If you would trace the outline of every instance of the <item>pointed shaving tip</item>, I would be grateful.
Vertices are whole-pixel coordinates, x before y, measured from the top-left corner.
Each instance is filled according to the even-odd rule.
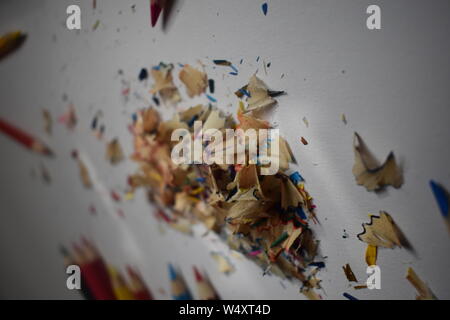
[[[158,20],[162,10],[162,7],[156,2],[152,3],[151,4],[150,10],[151,12],[151,26],[154,28]]]
[[[203,277],[197,268],[194,265],[193,269],[195,276],[195,278],[197,282],[201,282],[203,281]]]
[[[177,273],[175,269],[172,264],[169,263],[168,266],[168,268],[170,280],[175,280],[177,277]]]

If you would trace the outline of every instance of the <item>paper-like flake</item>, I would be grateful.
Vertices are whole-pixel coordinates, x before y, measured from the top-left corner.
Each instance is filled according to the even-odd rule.
[[[372,155],[359,135],[355,132],[354,143],[355,162],[353,168],[353,173],[358,185],[363,185],[369,191],[376,191],[381,189],[385,186],[390,185],[396,188],[400,188],[403,183],[403,179],[401,171],[396,162],[394,154],[391,152],[385,162],[380,166],[377,160]]]
[[[155,83],[150,93],[155,94],[159,93],[160,97],[166,102],[175,103],[179,102],[181,99],[177,88],[174,84],[172,75],[173,65],[170,64],[168,65],[161,63],[159,66],[152,68],[151,73],[155,81]]]
[[[198,70],[186,64],[180,73],[179,76],[180,79],[186,87],[188,96],[191,98],[200,95],[205,92],[205,91],[208,86],[208,81],[206,73]]]
[[[401,237],[399,231],[390,215],[382,210],[379,216],[370,215],[370,223],[363,224],[364,231],[356,236],[361,240],[372,246],[388,248],[393,248],[396,246],[401,247]]]
[[[273,106],[276,104],[276,100],[270,97],[267,86],[264,83],[264,82],[254,75],[253,75],[250,80],[247,88],[251,97],[248,100],[248,107],[245,112],[253,111]]]

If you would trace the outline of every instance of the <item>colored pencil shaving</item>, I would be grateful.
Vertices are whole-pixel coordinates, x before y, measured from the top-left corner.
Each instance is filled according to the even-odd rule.
[[[174,300],[193,300],[192,296],[191,296],[190,292],[180,274],[177,273],[177,272],[172,265],[169,265],[169,275],[171,283],[171,294]]]
[[[110,278],[110,281],[117,301],[118,300],[134,300],[134,296],[130,289],[129,288],[123,277],[114,267],[110,266],[108,266],[108,270]]]
[[[50,156],[54,153],[47,146],[31,135],[20,129],[11,124],[5,120],[0,117],[0,131],[22,145],[31,150],[37,153],[44,155]]]
[[[127,270],[130,279],[130,283],[129,287],[133,294],[135,300],[153,300],[153,297],[150,291],[145,284],[140,275],[136,270],[129,266],[128,265]]]
[[[76,265],[76,262],[73,256],[69,251],[68,249],[63,246],[60,246],[60,252],[64,259],[64,265],[67,269],[67,267],[72,265]],[[94,297],[91,292],[83,274],[81,274],[81,287],[80,291],[83,297],[87,300],[92,300],[95,298]]]
[[[0,60],[4,58],[19,48],[25,41],[27,36],[23,33],[20,31],[15,31],[6,34],[0,37]]]
[[[216,292],[209,281],[200,273],[198,269],[194,266],[193,269],[195,277],[197,284],[197,289],[198,295],[200,300],[218,300],[220,299]]]
[[[110,281],[106,265],[93,245],[87,241],[84,240],[82,245],[74,244],[74,250],[75,260],[80,267],[81,273],[85,276],[86,282],[89,287],[92,294],[96,300],[115,300],[116,298],[112,287]]]

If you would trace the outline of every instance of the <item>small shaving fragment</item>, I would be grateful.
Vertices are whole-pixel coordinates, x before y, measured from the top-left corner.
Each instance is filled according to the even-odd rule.
[[[228,274],[232,273],[234,270],[234,268],[230,263],[226,257],[219,253],[213,253],[215,252],[211,253],[212,258],[217,262],[217,267],[219,272],[223,273]]]
[[[349,282],[358,282],[358,281],[351,268],[349,264],[346,264],[346,265],[342,267],[347,278]]]
[[[450,216],[449,214],[450,200],[449,194],[445,188],[432,180],[430,182],[430,186],[434,195],[439,208],[443,218],[444,218],[449,231],[450,233]]]
[[[76,126],[77,122],[77,118],[75,112],[74,106],[71,104],[68,109],[64,114],[59,117],[58,122],[64,125],[65,125],[68,130],[73,130]]]
[[[88,189],[92,187],[92,184],[89,172],[86,166],[82,160],[80,159],[77,151],[73,151],[72,153],[72,157],[76,160],[79,167],[79,175],[82,182],[85,188],[89,188]]]
[[[309,122],[307,118],[306,117],[302,117],[304,118],[302,119],[306,127],[309,128]]]
[[[406,279],[416,288],[417,292],[416,300],[437,300],[437,299],[431,290],[417,275],[411,267],[409,267],[407,271]]]
[[[367,285],[357,285],[359,286],[354,286],[355,291],[356,290],[367,289],[368,288]]]
[[[113,165],[115,165],[121,162],[124,158],[122,148],[118,140],[119,139],[113,139],[107,146],[106,155],[106,159]]]
[[[50,113],[47,109],[43,109],[42,112],[42,114],[44,122],[44,129],[47,134],[50,135],[52,134],[52,127],[53,123],[52,118]]]
[[[347,293],[343,293],[343,296],[349,300],[358,300],[358,299],[351,295]]]
[[[49,184],[47,185],[51,184],[52,179],[50,173],[46,167],[45,167],[42,163],[40,167],[41,177],[44,183]]]
[[[213,60],[213,63],[217,65],[224,66],[230,66],[232,65],[231,62],[230,62],[226,60]]]
[[[180,79],[186,87],[188,95],[191,99],[192,97],[200,95],[205,92],[208,85],[208,82],[206,73],[200,71],[194,68],[187,64],[186,64],[180,73],[179,76]]]
[[[301,140],[302,144],[306,146],[307,144],[308,146],[308,141],[303,137],[301,137]]]

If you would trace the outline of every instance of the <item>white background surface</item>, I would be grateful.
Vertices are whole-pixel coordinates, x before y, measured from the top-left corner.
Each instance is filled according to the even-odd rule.
[[[137,167],[129,160],[114,168],[104,160],[105,144],[95,139],[88,127],[97,110],[103,110],[106,141],[118,136],[128,156],[132,151],[132,138],[127,129],[131,114],[147,104],[132,96],[127,105],[122,100],[120,69],[124,70],[124,78],[131,80],[132,94],[137,91],[148,100],[151,81],[140,85],[136,79],[140,69],[164,62],[196,64],[198,59],[206,64],[209,76],[215,79],[220,108],[235,113],[237,100],[231,93],[246,83],[255,71],[271,88],[286,90],[288,95],[281,97],[272,119],[290,143],[309,191],[315,199],[320,226],[315,226],[322,253],[327,257],[325,270],[319,273],[324,290],[319,293],[326,299],[341,299],[344,291],[362,299],[413,299],[416,293],[405,277],[407,267],[412,266],[439,298],[450,298],[450,238],[428,185],[429,179],[435,179],[450,188],[449,61],[450,4],[446,1],[269,1],[269,14],[265,18],[260,8],[263,1],[179,1],[168,32],[150,28],[148,1],[99,1],[94,13],[90,1],[3,1],[0,5],[0,34],[18,28],[30,35],[22,50],[0,63],[0,115],[46,139],[57,153],[57,158],[50,161],[30,153],[1,135],[0,198],[1,208],[0,237],[0,298],[80,298],[77,294],[67,290],[58,244],[69,245],[83,234],[95,240],[109,263],[122,267],[127,263],[138,266],[156,298],[168,299],[158,288],[170,292],[166,267],[169,261],[180,267],[189,285],[195,289],[191,267],[194,263],[206,271],[222,297],[228,299],[304,299],[298,292],[299,285],[267,276],[252,262],[229,257],[238,270],[228,277],[218,272],[209,251],[230,252],[212,235],[202,239],[200,227],[192,238],[167,229],[161,233],[143,191],[132,201],[114,205],[100,193],[84,189],[79,179],[77,166],[69,154],[75,148],[88,159],[98,180],[107,189],[125,190],[127,176]],[[382,290],[352,290],[341,269],[349,262],[360,282],[365,281],[364,243],[355,238],[369,215],[380,210],[389,212],[412,244],[414,253],[404,249],[380,250],[378,262],[382,272]],[[370,193],[355,184],[351,171],[353,163],[352,139],[354,130],[359,132],[370,148],[382,161],[392,149],[404,168],[405,183],[400,190],[389,189],[382,195]],[[41,108],[48,108],[55,118],[65,112],[69,102],[74,103],[80,123],[73,133],[56,124],[52,138],[45,137],[41,116]],[[65,29],[66,6],[79,3],[82,10],[82,31],[78,33]],[[365,28],[366,9],[369,4],[379,4],[382,9],[382,31],[370,31]],[[239,77],[228,76],[228,69],[212,68],[211,59],[228,59],[240,68]],[[48,186],[30,174],[32,170],[38,171],[41,162],[49,169],[53,182]],[[88,214],[91,203],[100,211],[96,217]],[[272,63],[266,75],[262,68],[263,61]],[[116,215],[118,207],[125,211],[125,220]],[[302,135],[311,143],[304,147],[299,140]],[[349,124],[345,126],[339,118],[344,112]],[[101,24],[95,32],[91,29],[98,18]],[[190,107],[195,101],[185,101],[181,106]],[[306,116],[310,124],[308,129],[301,119]],[[342,239],[344,228],[351,237]],[[136,13],[132,13],[131,4],[136,4]],[[66,93],[70,102],[62,101]],[[204,96],[196,101],[208,102]]]

